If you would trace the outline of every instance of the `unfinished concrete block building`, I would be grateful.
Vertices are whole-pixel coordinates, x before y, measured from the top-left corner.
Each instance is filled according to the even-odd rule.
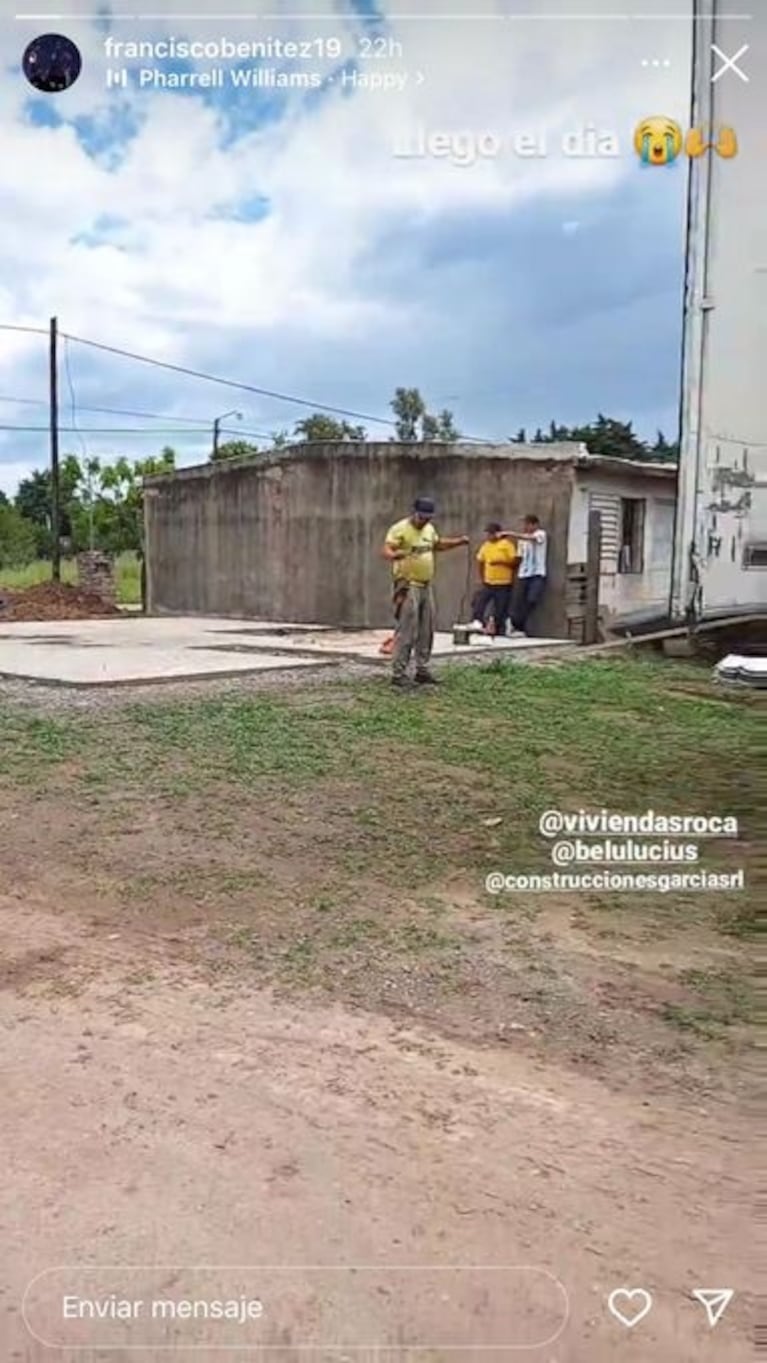
[[[604,577],[633,576],[633,591],[610,596],[629,599],[637,609],[667,597],[672,543],[654,539],[655,501],[665,503],[664,537],[675,486],[675,468],[598,458],[576,443],[541,445],[418,444],[347,442],[297,445],[244,460],[211,463],[148,479],[145,488],[145,532],[148,611],[155,613],[216,615],[365,628],[386,627],[391,620],[390,577],[379,552],[388,526],[408,512],[417,494],[431,495],[437,503],[436,525],[445,535],[470,534],[473,552],[456,551],[439,560],[436,585],[439,628],[448,628],[469,609],[467,597],[477,580],[473,557],[489,518],[514,527],[527,512],[536,514],[549,533],[549,588],[536,622],[536,633],[564,637],[570,634],[566,587],[569,562],[585,558],[584,506],[597,505],[608,528],[603,555]],[[628,515],[623,503],[636,503]]]

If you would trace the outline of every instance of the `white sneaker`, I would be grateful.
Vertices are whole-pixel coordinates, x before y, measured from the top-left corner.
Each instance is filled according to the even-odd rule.
[[[476,619],[470,622],[469,629],[476,632],[480,632],[484,631],[484,626],[482,622]]]

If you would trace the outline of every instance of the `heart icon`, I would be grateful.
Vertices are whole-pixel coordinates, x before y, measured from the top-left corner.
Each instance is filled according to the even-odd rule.
[[[611,1313],[627,1328],[633,1328],[644,1318],[651,1309],[653,1303],[651,1295],[644,1289],[639,1288],[635,1289],[621,1288],[613,1291],[608,1298],[608,1307]]]

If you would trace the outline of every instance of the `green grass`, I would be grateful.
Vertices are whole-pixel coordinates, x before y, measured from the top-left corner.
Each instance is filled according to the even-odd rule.
[[[709,1040],[716,1040],[727,1034],[727,1030],[738,1025],[746,1026],[755,1020],[755,1009],[750,989],[745,981],[728,976],[717,985],[716,980],[710,987],[697,987],[698,999],[695,1003],[681,1004],[668,1002],[663,1005],[661,1014],[665,1021],[683,1032],[690,1032]]]
[[[393,696],[385,685],[370,685],[327,698],[269,695],[135,704],[105,715],[38,716],[18,707],[0,707],[0,782],[44,787],[66,768],[65,780],[96,796],[117,786],[134,800],[153,794],[175,801],[210,790],[212,811],[221,811],[244,796],[281,801],[308,787],[316,787],[319,808],[325,782],[340,782],[350,787],[349,828],[355,835],[334,851],[348,875],[397,859],[426,879],[441,865],[489,865],[530,870],[547,867],[549,847],[537,831],[537,819],[544,809],[590,807],[637,814],[650,807],[660,812],[733,813],[747,823],[757,807],[748,776],[762,723],[761,709],[742,703],[714,707],[689,691],[691,678],[700,686],[699,671],[639,660],[595,660],[571,666],[452,669],[435,695]],[[483,818],[501,817],[499,826],[483,827]],[[673,910],[672,895],[664,898],[664,913]]]
[[[678,973],[678,980],[689,992],[690,998],[684,1003],[665,1003],[663,1010],[665,1020],[680,1030],[695,1033],[707,1039],[716,1039],[726,1035],[730,1029],[749,1026],[757,1021],[757,987],[743,973],[734,971],[731,967],[710,966],[706,969],[688,968]]]
[[[55,859],[66,885],[82,883],[114,919],[151,926],[156,914],[207,925],[214,948],[204,956],[211,971],[224,970],[238,951],[259,979],[322,987],[373,1009],[403,1000],[414,1013],[469,1012],[471,1033],[496,1034],[499,1013],[525,1018],[542,1038],[596,1054],[606,1037],[602,988],[607,983],[630,1045],[664,1046],[666,1029],[676,1046],[736,1046],[753,1013],[744,942],[757,918],[756,855],[761,825],[753,755],[761,742],[763,704],[744,693],[712,705],[709,675],[683,664],[623,657],[544,666],[451,667],[434,693],[394,694],[385,682],[179,700],[170,692],[151,702],[127,700],[118,707],[46,711],[0,699],[0,800],[36,823],[35,855],[42,866]],[[550,845],[537,830],[543,810],[583,808],[629,813],[735,814],[742,838],[701,841],[701,866],[746,871],[746,891],[729,894],[581,894],[562,904],[546,895],[487,895],[482,888],[487,871],[551,871]],[[664,973],[651,963],[661,940],[673,965]],[[645,1007],[639,1006],[646,971],[652,978]],[[573,951],[574,933],[588,949]]]
[[[390,805],[429,810],[454,797],[455,769],[474,774],[483,785],[476,816],[511,815],[517,831],[556,798],[634,812],[649,800],[655,809],[717,812],[750,808],[748,773],[763,723],[762,709],[737,702],[723,710],[673,687],[688,671],[650,662],[595,660],[574,665],[544,668],[450,669],[443,687],[433,695],[394,696],[384,685],[369,685],[328,701],[269,693],[251,699],[235,695],[199,700],[129,704],[112,714],[40,716],[12,705],[0,706],[3,736],[0,773],[50,766],[76,755],[85,761],[79,779],[109,779],[117,772],[129,786],[161,787],[169,775],[194,777],[196,789],[221,779],[249,791],[273,777],[298,786],[331,775],[349,775],[359,784],[362,797],[356,815],[370,838],[391,826]],[[380,802],[379,780],[389,789],[385,805]]]
[[[756,1005],[755,991],[748,981],[728,968],[710,967],[706,969],[690,968],[682,971],[679,976],[680,981],[698,996],[698,1016],[704,1016],[718,1026],[732,1026],[738,1024],[746,1024],[755,1019]]]
[[[117,599],[120,604],[139,604],[141,600],[140,579],[140,564],[136,555],[130,551],[117,556],[116,565],[116,581]],[[46,560],[37,560],[20,568],[0,568],[0,587],[23,589],[51,580],[51,563]],[[64,559],[61,565],[62,582],[76,583],[77,579],[76,563],[74,559]]]

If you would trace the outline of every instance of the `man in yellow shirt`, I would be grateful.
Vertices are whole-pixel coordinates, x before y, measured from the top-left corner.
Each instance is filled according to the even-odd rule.
[[[410,516],[393,524],[387,532],[382,555],[392,564],[393,592],[396,626],[393,654],[392,684],[401,688],[408,686],[407,669],[411,654],[415,652],[415,681],[419,684],[434,684],[436,679],[429,670],[434,631],[434,605],[432,585],[435,569],[434,554],[469,544],[468,536],[448,538],[440,536],[432,523],[435,508],[432,499],[420,497],[415,500]]]
[[[487,609],[492,606],[493,624],[488,632],[496,636],[504,636],[509,616],[513,582],[519,558],[516,544],[505,534],[500,522],[490,522],[486,527],[486,539],[477,553],[478,571],[482,585],[473,602],[476,628],[483,628]]]

